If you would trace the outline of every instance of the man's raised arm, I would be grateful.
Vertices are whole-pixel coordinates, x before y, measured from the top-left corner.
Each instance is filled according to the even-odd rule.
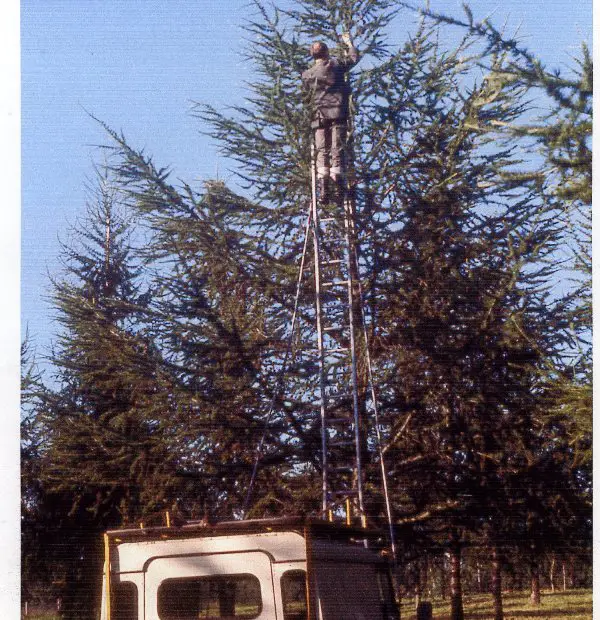
[[[359,59],[359,51],[354,45],[352,41],[351,37],[349,33],[345,32],[346,33],[342,33],[341,38],[347,49],[345,57],[341,62],[347,70],[349,69],[358,63]]]

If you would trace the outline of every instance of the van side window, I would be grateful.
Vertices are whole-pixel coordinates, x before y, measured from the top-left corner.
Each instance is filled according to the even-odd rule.
[[[111,618],[114,620],[138,620],[138,593],[137,586],[131,582],[111,583]]]
[[[163,580],[158,590],[158,614],[161,620],[197,620],[240,619],[249,620],[261,615],[262,605],[260,583],[256,576],[249,574],[237,575],[214,575],[203,577],[177,578]]]
[[[291,570],[285,572],[281,578],[281,592],[282,596],[284,620],[307,620],[306,579],[306,572],[303,570]]]

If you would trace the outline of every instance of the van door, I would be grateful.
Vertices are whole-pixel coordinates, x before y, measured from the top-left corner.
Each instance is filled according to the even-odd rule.
[[[247,552],[158,557],[148,561],[145,572],[145,620],[222,620],[276,620],[271,559],[266,553],[258,551]]]

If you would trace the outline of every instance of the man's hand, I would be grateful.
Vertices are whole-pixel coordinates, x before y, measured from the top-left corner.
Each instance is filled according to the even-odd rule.
[[[353,45],[350,34],[346,32],[345,32],[341,34],[341,38],[344,44],[348,47],[353,47]]]

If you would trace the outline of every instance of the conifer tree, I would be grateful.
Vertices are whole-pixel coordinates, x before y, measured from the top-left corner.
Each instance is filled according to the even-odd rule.
[[[28,332],[21,346],[21,454],[22,496],[23,508],[25,512],[31,508],[35,509],[38,500],[39,486],[39,462],[44,446],[43,438],[44,434],[43,427],[39,415],[39,401],[43,397],[44,389],[43,379],[35,358],[31,339]]]
[[[309,477],[320,468],[317,411],[314,366],[300,351],[286,377],[285,399],[273,394],[273,379],[281,370],[286,356],[289,321],[297,276],[296,265],[302,246],[302,229],[309,204],[309,122],[298,79],[306,63],[306,48],[298,40],[316,32],[317,25],[325,20],[336,21],[338,29],[326,36],[336,46],[342,25],[353,26],[350,6],[298,4],[308,17],[304,19],[294,12],[268,11],[257,2],[258,19],[247,27],[255,42],[249,53],[255,62],[258,78],[250,84],[255,96],[248,98],[249,105],[236,107],[233,119],[208,106],[198,108],[199,115],[212,126],[212,135],[221,140],[224,151],[238,161],[240,182],[246,185],[251,198],[243,198],[218,183],[210,183],[203,194],[196,194],[189,186],[173,187],[168,181],[168,170],[155,168],[151,159],[127,145],[123,137],[111,132],[123,161],[114,170],[130,193],[132,205],[145,214],[156,240],[150,249],[154,262],[169,257],[176,264],[173,280],[179,287],[182,270],[194,277],[168,303],[177,304],[186,290],[197,297],[200,283],[207,298],[204,307],[177,308],[186,316],[181,326],[165,323],[164,328],[172,334],[193,321],[222,322],[221,312],[228,307],[220,301],[213,305],[215,285],[225,286],[230,292],[242,286],[246,300],[251,301],[250,291],[261,312],[263,338],[254,344],[255,350],[244,351],[245,341],[227,342],[236,367],[249,373],[234,383],[239,394],[239,380],[254,381],[258,391],[248,392],[256,426],[274,395],[277,414],[268,421],[267,446],[272,445],[272,454],[262,456],[263,465],[288,463],[292,478],[306,466]],[[376,57],[382,53],[378,32],[392,17],[384,11],[389,2],[369,2],[359,9],[365,46]],[[299,316],[300,328],[295,342],[314,341],[314,319],[310,290],[305,291]],[[202,349],[193,350],[198,377],[211,369],[202,363]],[[248,365],[239,355],[256,356],[260,350],[260,362]],[[203,425],[206,415],[199,410],[192,419]],[[284,21],[294,24],[288,41]],[[223,346],[212,338],[207,349]],[[234,412],[222,416],[229,426]],[[230,464],[237,456],[226,450]],[[225,378],[228,368],[219,368],[220,375]],[[205,403],[216,400],[213,391]],[[226,234],[227,244],[217,243]]]
[[[544,163],[540,170],[546,179],[547,190],[555,199],[552,204],[560,204],[559,216],[566,229],[565,240],[570,256],[564,264],[565,273],[570,273],[572,283],[568,298],[571,309],[569,328],[574,338],[573,355],[563,355],[556,363],[566,367],[571,380],[564,376],[556,376],[558,391],[564,390],[561,403],[571,399],[575,419],[582,420],[584,435],[589,428],[590,419],[591,365],[591,241],[592,156],[593,62],[588,46],[583,42],[578,55],[572,57],[569,72],[550,69],[518,39],[497,28],[489,18],[477,22],[470,7],[464,7],[465,15],[463,19],[426,10],[423,12],[439,23],[461,28],[484,41],[489,49],[505,55],[506,63],[501,73],[494,72],[494,80],[499,84],[518,83],[524,85],[539,100],[538,107],[546,111],[533,118],[507,124],[503,130],[517,136],[527,137],[538,144]]]
[[[409,114],[416,116],[400,139],[386,143],[381,167],[398,174],[388,176],[390,212],[398,215],[392,226],[380,214],[377,236],[385,253],[379,261],[380,299],[387,299],[380,312],[381,345],[389,362],[389,418],[392,422],[390,457],[399,485],[400,513],[429,516],[436,511],[454,554],[472,536],[507,497],[500,480],[511,467],[511,452],[524,442],[530,442],[535,366],[541,356],[530,342],[552,351],[552,336],[544,333],[544,287],[553,271],[542,263],[558,239],[536,175],[513,175],[518,146],[501,138],[493,127],[517,118],[524,110],[519,89],[498,91],[487,78],[462,95],[459,79],[464,79],[464,49],[443,56],[427,34],[413,43],[421,58],[414,63],[416,88],[430,85],[421,101],[417,93],[407,95]],[[462,617],[457,588],[452,617]]]
[[[443,15],[432,15],[437,21],[466,29],[486,41],[488,47],[506,55],[507,65],[504,72],[496,78],[502,82],[522,83],[548,110],[532,120],[506,125],[505,131],[535,141],[544,162],[540,169],[546,180],[546,190],[560,209],[556,216],[565,228],[560,259],[562,263],[563,303],[566,311],[555,327],[565,335],[565,344],[556,356],[546,360],[545,394],[544,403],[536,416],[538,432],[545,442],[537,458],[539,469],[546,470],[549,451],[554,454],[555,480],[558,473],[572,509],[566,511],[562,535],[553,534],[546,538],[545,547],[558,539],[566,542],[568,532],[589,532],[591,475],[590,460],[592,407],[591,340],[592,327],[591,308],[592,241],[591,232],[593,62],[587,45],[583,44],[578,55],[571,58],[572,66],[568,72],[550,69],[519,40],[497,29],[489,19],[477,21],[470,10],[466,8],[464,20]],[[585,545],[586,538],[575,535],[572,543]],[[582,517],[578,527],[572,528],[574,513]],[[551,499],[552,506],[545,509],[562,515]],[[579,502],[573,495],[579,487]]]
[[[43,375],[38,366],[32,339],[27,331],[21,346],[21,434],[20,439],[21,455],[21,598],[29,603],[44,603],[53,598],[52,583],[59,571],[46,553],[47,549],[46,541],[52,524],[47,508],[45,489],[40,479],[41,464],[46,447],[46,430],[43,423],[41,405],[47,392],[43,379]]]
[[[64,615],[69,618],[93,617],[93,601],[98,602],[101,567],[101,532],[108,527],[126,524],[169,507],[167,502],[174,485],[176,455],[169,449],[162,431],[169,413],[169,390],[161,369],[162,360],[142,330],[147,294],[143,294],[140,269],[131,252],[131,233],[126,220],[118,211],[114,185],[108,176],[99,172],[86,219],[73,229],[71,242],[63,246],[64,273],[54,284],[53,297],[61,330],[51,360],[54,366],[56,388],[44,398],[43,413],[48,432],[47,446],[42,463],[40,475],[50,500],[55,504],[56,538],[61,544],[51,551],[64,565]]]

